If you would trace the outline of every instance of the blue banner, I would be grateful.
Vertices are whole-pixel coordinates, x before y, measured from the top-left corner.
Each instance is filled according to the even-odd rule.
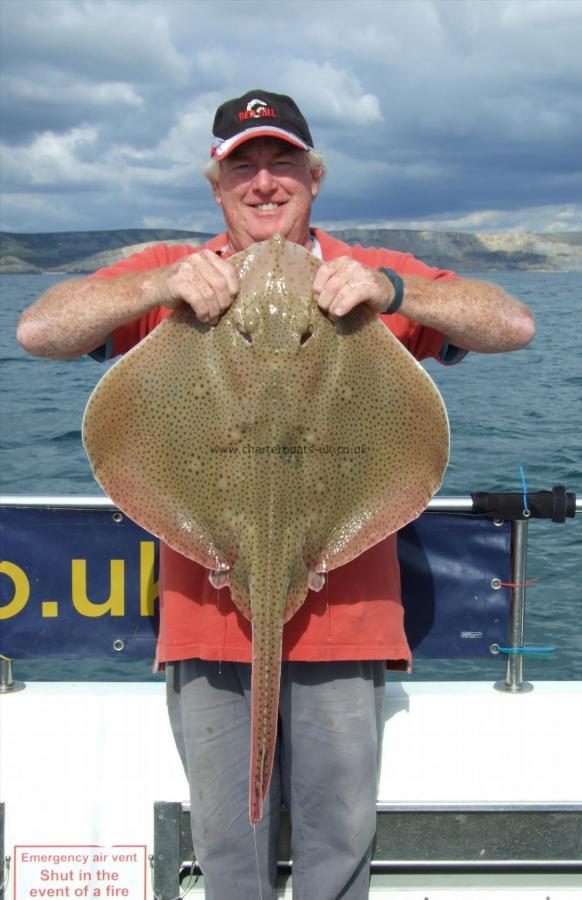
[[[406,633],[415,657],[430,659],[481,658],[490,656],[492,643],[503,645],[508,643],[511,590],[503,586],[511,582],[511,521],[496,525],[490,518],[454,513],[427,512],[400,532],[398,542]]]
[[[153,657],[157,630],[158,584],[157,540],[124,516],[109,509],[32,508],[0,506],[0,536],[3,548],[0,563],[0,653],[18,659],[49,658],[103,658],[120,654],[134,658]],[[507,643],[510,591],[506,588],[493,589],[491,581],[510,582],[511,523],[495,526],[489,519],[453,513],[426,513],[400,533],[399,541],[406,628],[416,658],[464,658],[489,656],[491,643]]]

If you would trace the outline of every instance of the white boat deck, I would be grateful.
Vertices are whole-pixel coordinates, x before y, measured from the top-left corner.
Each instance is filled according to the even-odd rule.
[[[188,789],[166,717],[164,690],[162,683],[31,683],[21,692],[0,696],[0,797],[5,803],[5,853],[13,857],[7,896],[18,900],[46,896],[76,896],[71,880],[69,893],[46,893],[47,885],[62,892],[67,885],[57,879],[41,881],[40,869],[25,865],[22,848],[51,845],[61,853],[72,853],[69,847],[138,847],[140,865],[119,874],[113,886],[129,878],[130,898],[153,898],[148,867],[141,864],[153,850],[153,801],[188,801]],[[550,805],[558,809],[582,804],[582,682],[537,682],[530,693],[511,694],[495,690],[490,682],[392,683],[387,686],[386,720],[379,802],[388,805],[491,807]],[[486,876],[412,875],[379,876],[372,885],[370,897],[443,898],[453,894],[467,898],[487,896],[541,898],[582,898],[582,875],[507,874]],[[12,894],[15,874],[23,894]],[[198,885],[187,896],[202,896]]]

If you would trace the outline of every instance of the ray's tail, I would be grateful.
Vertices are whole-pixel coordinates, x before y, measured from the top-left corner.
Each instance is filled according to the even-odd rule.
[[[282,637],[283,622],[268,622],[260,618],[253,620],[253,660],[251,694],[251,747],[249,781],[249,815],[251,824],[257,824],[261,819],[271,780],[277,736],[279,695],[280,690]]]

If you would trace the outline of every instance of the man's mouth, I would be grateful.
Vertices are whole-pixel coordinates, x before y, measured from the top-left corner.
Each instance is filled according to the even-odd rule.
[[[268,203],[257,204],[254,208],[260,211],[268,212],[277,210],[282,204],[272,202]]]

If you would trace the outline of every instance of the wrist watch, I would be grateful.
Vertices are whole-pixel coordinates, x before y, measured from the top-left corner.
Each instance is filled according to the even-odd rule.
[[[393,270],[388,268],[380,268],[379,270],[389,279],[394,289],[394,297],[386,310],[381,314],[392,314],[398,311],[402,303],[404,295],[404,286],[402,278]]]

